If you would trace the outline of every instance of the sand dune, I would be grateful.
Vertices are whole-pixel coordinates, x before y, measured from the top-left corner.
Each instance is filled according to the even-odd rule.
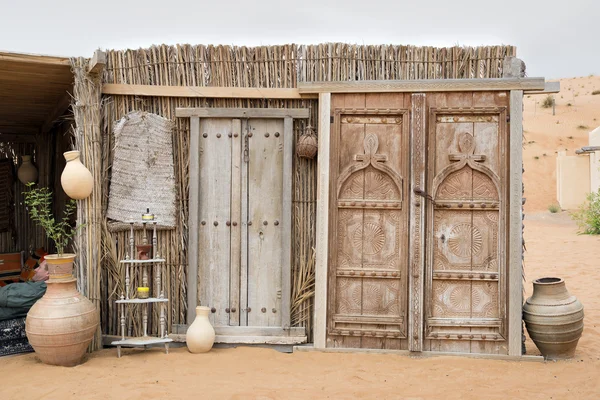
[[[593,91],[600,91],[600,75],[580,78],[561,79],[561,92],[554,95],[556,102],[556,113],[552,116],[552,108],[542,108],[542,103],[546,95],[529,95],[524,98],[524,130],[525,142],[523,155],[525,172],[524,177],[526,203],[525,208],[526,212],[547,210],[549,205],[557,204],[556,193],[556,159],[558,151],[567,150],[567,155],[574,155],[575,150],[584,146],[588,145],[588,132],[600,125],[600,94],[593,95]]]

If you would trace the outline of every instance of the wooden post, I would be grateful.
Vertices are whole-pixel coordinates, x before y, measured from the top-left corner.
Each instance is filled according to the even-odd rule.
[[[523,90],[512,90],[510,94],[510,141],[509,198],[509,239],[508,276],[509,281],[508,306],[508,347],[509,355],[520,356],[522,349],[521,345],[522,331],[522,277],[523,240],[522,231],[522,192],[523,188],[522,177],[522,153],[523,133],[522,129],[523,107]]]
[[[321,349],[326,347],[327,290],[328,252],[329,182],[330,138],[330,121],[331,93],[320,93],[319,98],[319,119],[318,142],[318,163],[316,237],[315,293],[314,310],[314,347]]]
[[[282,192],[283,196],[282,215],[282,266],[282,300],[281,304],[282,314],[282,326],[285,330],[290,327],[291,321],[290,310],[291,312],[291,283],[292,279],[291,275],[292,253],[291,243],[292,237],[292,193],[293,171],[293,145],[294,141],[293,120],[291,117],[285,117],[284,121],[283,144],[284,142],[283,163],[283,188]]]
[[[425,220],[426,204],[421,197],[416,195],[414,190],[424,190],[426,183],[425,179],[426,127],[427,114],[426,109],[426,95],[422,93],[414,93],[412,97],[411,128],[411,152],[413,161],[411,178],[410,205],[410,224],[409,283],[409,302],[410,306],[409,315],[409,351],[422,351],[423,337],[423,295],[425,264]]]
[[[199,192],[199,175],[200,117],[190,117],[190,142],[189,175],[189,213],[188,217],[189,237],[188,245],[189,249],[188,260],[187,291],[187,324],[190,325],[194,321],[196,308],[198,299],[198,232]]]

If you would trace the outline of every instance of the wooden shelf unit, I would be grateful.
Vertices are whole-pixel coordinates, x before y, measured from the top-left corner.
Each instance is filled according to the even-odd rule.
[[[121,358],[121,347],[145,347],[155,344],[163,344],[165,348],[165,353],[168,354],[169,347],[169,343],[173,341],[168,335],[166,327],[166,309],[168,305],[169,299],[165,297],[162,288],[161,264],[167,261],[158,256],[157,247],[156,221],[153,221],[152,236],[152,258],[145,260],[133,258],[136,253],[136,249],[134,237],[134,223],[130,222],[130,255],[126,256],[126,260],[121,260],[120,263],[125,265],[125,291],[116,302],[119,308],[121,331],[121,339],[112,342],[111,344],[117,347],[117,356]],[[145,299],[129,297],[132,295],[130,273],[130,268],[142,268],[142,287],[148,287],[148,269],[150,266],[154,271],[154,287],[157,297],[150,297]],[[128,307],[136,304],[141,305],[143,328],[143,335],[139,337],[125,337],[126,325],[126,319]],[[160,312],[160,336],[152,336],[147,334],[148,326],[148,317],[151,305],[159,306]],[[147,221],[143,221],[143,227],[144,231],[142,244],[147,245],[147,234],[146,229]]]

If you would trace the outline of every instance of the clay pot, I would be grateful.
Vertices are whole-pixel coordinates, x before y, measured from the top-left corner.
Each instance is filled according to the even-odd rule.
[[[63,153],[67,163],[61,177],[61,184],[64,191],[70,198],[79,200],[87,198],[92,192],[94,181],[91,173],[81,162],[79,158],[81,152],[77,151],[70,151]]]
[[[191,353],[204,353],[209,351],[213,346],[215,338],[215,332],[208,318],[210,310],[208,307],[198,306],[196,309],[196,317],[186,333],[186,342],[188,349]]]
[[[19,168],[17,172],[18,179],[24,184],[32,182],[36,182],[38,177],[38,171],[36,167],[32,164],[30,155],[22,155],[22,164]]]
[[[150,253],[152,249],[152,245],[136,245],[137,253],[137,259],[140,260],[147,260],[151,258],[151,257]]]
[[[62,267],[53,267],[53,265],[58,266],[58,260],[51,255],[46,257],[50,275],[45,295],[32,306],[26,317],[26,333],[29,342],[42,362],[48,364],[68,367],[78,365],[82,360],[99,324],[99,316],[95,306],[85,297],[76,290],[76,281],[71,274],[71,278],[64,278],[62,272],[67,270],[69,264],[72,272],[73,258],[67,258]]]
[[[563,280],[559,278],[548,277],[535,280],[533,284],[533,295],[526,300],[523,309],[523,317],[529,335],[545,358],[550,359],[563,359],[573,357],[578,341],[582,334],[584,317],[583,306],[576,297],[570,295]]]

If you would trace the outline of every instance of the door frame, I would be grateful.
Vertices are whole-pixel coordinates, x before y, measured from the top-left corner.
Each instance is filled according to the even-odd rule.
[[[427,92],[510,91],[509,116],[508,181],[505,182],[508,206],[508,229],[507,233],[508,246],[507,269],[508,291],[507,295],[508,343],[508,356],[521,356],[522,320],[522,262],[523,254],[522,239],[522,136],[523,96],[525,91],[555,93],[556,88],[546,83],[543,78],[501,78],[497,79],[477,79],[406,81],[324,82],[314,82],[299,84],[300,93],[319,95],[319,123],[317,203],[314,329],[314,349],[326,349],[327,326],[328,284],[329,197],[330,163],[332,159],[330,141],[333,122],[331,118],[331,93],[364,93],[403,92],[412,94],[411,115],[411,154],[413,161],[410,180],[410,232],[409,247],[411,251],[409,265],[409,325],[409,351],[422,351],[423,333],[423,289],[425,269],[424,203],[420,196],[414,196],[414,188],[425,186],[425,159],[427,123],[425,100]]]
[[[199,220],[199,180],[191,177],[199,177],[200,161],[200,118],[219,118],[232,119],[271,118],[284,120],[283,177],[283,217],[281,222],[283,251],[281,263],[282,273],[282,328],[290,327],[291,273],[292,195],[293,171],[292,172],[294,142],[293,119],[307,119],[309,115],[309,109],[275,109],[225,108],[176,108],[176,117],[190,118],[189,175],[189,204],[188,227],[189,231],[188,240],[189,245],[188,254],[187,299],[187,324],[191,324],[195,317],[195,309],[198,304],[198,294]]]

